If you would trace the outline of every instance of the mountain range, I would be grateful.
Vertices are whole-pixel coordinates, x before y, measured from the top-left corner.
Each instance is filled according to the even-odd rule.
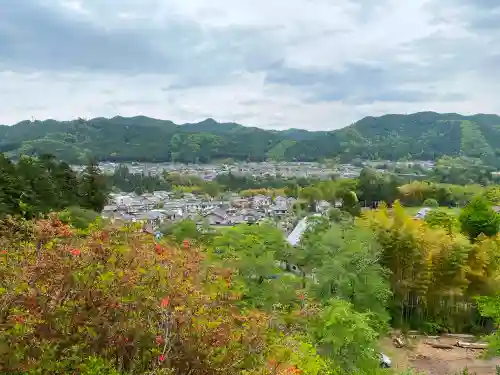
[[[269,160],[286,161],[313,161],[335,157],[343,161],[348,161],[356,158],[367,159],[394,160],[405,159],[434,160],[443,156],[463,156],[480,158],[488,162],[495,162],[500,154],[500,116],[483,114],[468,116],[451,113],[420,112],[412,114],[390,114],[377,117],[366,117],[341,129],[329,131],[309,131],[301,129],[292,129],[281,131],[249,127],[234,123],[220,123],[212,119],[179,125],[167,120],[160,120],[143,116],[84,119],[65,121],[48,120],[40,121],[25,121],[9,126],[0,126],[0,151],[13,158],[23,154],[29,155],[47,153],[72,163],[80,163],[92,155],[102,161],[185,162],[197,162],[202,163],[229,158],[236,160],[259,161]]]

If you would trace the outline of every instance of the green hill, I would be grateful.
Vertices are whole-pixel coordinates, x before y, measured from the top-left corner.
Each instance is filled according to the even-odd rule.
[[[408,115],[391,114],[378,117],[366,117],[355,123],[342,129],[326,132],[311,132],[299,129],[291,129],[283,131],[269,130],[243,126],[235,123],[219,123],[211,118],[198,123],[178,125],[170,121],[160,120],[143,116],[129,117],[97,118],[88,120],[58,121],[54,120],[36,121],[24,121],[11,126],[0,126],[0,151],[13,158],[22,153],[27,154],[51,153],[60,158],[73,163],[82,161],[92,154],[101,160],[116,161],[145,161],[209,162],[216,159],[231,158],[237,160],[261,161],[269,159],[310,161],[337,156],[346,161],[354,158],[398,160],[403,158],[418,159],[435,159],[446,155],[477,157],[489,162],[495,161],[500,153],[500,117],[496,115],[482,115],[464,116],[457,114],[442,114],[431,112],[422,112]]]

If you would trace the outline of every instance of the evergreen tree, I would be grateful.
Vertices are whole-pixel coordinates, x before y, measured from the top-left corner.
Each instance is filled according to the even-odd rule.
[[[57,161],[55,157],[48,154],[42,155],[38,158],[26,156],[22,156],[16,164],[12,163],[6,156],[0,153],[0,217],[7,215],[21,215],[29,219],[54,211],[59,211],[69,207],[80,206],[80,195],[86,198],[86,206],[94,210],[102,208],[107,196],[106,180],[95,166],[95,170],[88,168],[80,181],[76,174],[67,163]]]
[[[398,180],[393,176],[388,176],[377,173],[374,169],[364,168],[361,172],[358,181],[358,190],[357,195],[360,201],[364,202],[366,206],[370,206],[374,207],[377,203],[383,201],[389,204],[392,204],[398,196]]]
[[[16,169],[12,162],[2,154],[0,154],[0,216],[7,215],[14,215],[20,213],[20,196],[21,198],[22,187],[16,173]]]
[[[16,167],[18,178],[23,187],[20,198],[21,209],[26,217],[29,218],[49,212],[57,207],[57,199],[53,182],[50,174],[45,165],[45,161],[42,161],[35,158],[23,156],[17,164]]]
[[[291,183],[293,184],[289,184],[286,186],[284,191],[286,196],[290,197],[297,198],[299,194],[299,187],[297,183]]]
[[[344,191],[341,196],[342,202],[342,210],[349,213],[350,215],[355,216],[359,216],[361,212],[361,210],[357,196],[355,192],[353,191]]]
[[[79,184],[78,180],[77,175],[71,168],[68,164],[64,162],[59,162],[55,167],[53,173],[54,181],[57,187],[57,192],[59,200],[59,207],[61,208],[79,205],[80,201],[78,187],[79,189]]]
[[[91,159],[85,169],[81,177],[81,206],[85,208],[93,210],[97,212],[101,212],[107,200],[108,194],[108,189],[105,177],[99,169],[97,162],[93,159]]]

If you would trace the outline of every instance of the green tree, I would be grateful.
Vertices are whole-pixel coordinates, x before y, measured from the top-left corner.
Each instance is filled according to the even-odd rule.
[[[440,227],[446,230],[449,236],[453,234],[453,230],[457,223],[456,217],[445,212],[440,210],[432,210],[426,214],[424,220],[430,227],[435,228]]]
[[[99,216],[96,212],[78,207],[69,207],[61,212],[59,215],[60,218],[63,223],[71,224],[74,227],[78,229],[84,229],[88,228],[90,224],[94,223]]]
[[[336,223],[328,223],[323,220],[313,227],[310,232],[306,234],[301,247],[296,249],[292,258],[305,272],[314,275],[309,287],[313,295],[322,301],[327,301],[332,298],[339,298],[351,302],[356,310],[363,312],[371,311],[379,327],[385,326],[388,316],[385,310],[390,293],[386,270],[378,262],[381,255],[381,248],[370,230],[360,225],[353,225],[348,222]]]
[[[284,192],[286,196],[296,198],[298,197],[300,188],[299,188],[298,184],[294,183],[290,184],[289,184],[285,187]]]
[[[80,185],[81,203],[82,207],[92,210],[96,212],[101,212],[108,198],[108,189],[105,177],[102,174],[95,159],[91,159],[87,165],[81,177],[81,187]]]
[[[311,212],[315,212],[316,211],[316,207],[315,207],[317,202],[322,199],[321,191],[317,188],[313,186],[309,186],[301,189],[299,193],[299,197],[307,201],[309,205],[309,208]]]
[[[500,205],[500,188],[499,186],[495,186],[486,190],[483,195],[491,204],[496,205]]]
[[[383,201],[391,205],[398,197],[398,186],[399,184],[395,177],[391,175],[383,175],[369,168],[364,168],[361,172],[358,181],[358,185],[357,187],[359,200],[363,202],[368,206],[373,206],[378,202]]]
[[[198,230],[196,223],[192,220],[183,220],[178,222],[168,223],[164,225],[159,229],[162,233],[168,236],[172,236],[178,243],[187,239],[195,240],[200,238],[201,234]]]
[[[471,297],[489,290],[494,283],[492,275],[498,270],[498,257],[492,255],[498,247],[495,238],[486,238],[473,244],[462,235],[447,236],[442,230],[435,230],[422,220],[415,220],[407,215],[403,207],[396,203],[391,211],[385,208],[367,213],[364,218],[371,227],[382,250],[379,262],[390,271],[389,278],[392,294],[388,307],[391,314],[393,326],[410,329],[421,329],[428,332],[459,331],[473,331],[482,325],[476,319],[477,314],[471,307]]]
[[[58,204],[60,208],[72,206],[79,204],[79,183],[77,175],[71,168],[68,164],[64,162],[60,162],[54,166],[53,172],[53,180],[56,187],[56,191],[58,200]]]
[[[482,316],[487,317],[493,319],[496,325],[500,325],[500,293],[497,292],[494,296],[482,296],[477,299],[479,310]],[[500,355],[500,332],[497,331],[487,337],[488,344],[488,351],[490,355],[495,356]]]
[[[379,365],[377,352],[374,350],[378,336],[377,332],[371,327],[371,323],[370,314],[356,312],[350,303],[344,300],[331,298],[315,320],[311,323],[310,333],[317,347],[320,354],[330,359],[339,366],[340,373],[347,374],[373,374],[375,370]]]
[[[370,169],[364,168],[361,172],[358,181],[358,197],[363,201],[366,206],[371,206],[382,200],[381,187],[381,180],[379,176],[375,171]]]
[[[45,167],[44,162],[31,157],[22,156],[16,166],[17,174],[20,181],[23,186],[20,201],[23,208],[24,214],[28,219],[40,214],[46,213],[54,209],[60,208],[57,200],[56,189],[49,171]]]
[[[359,204],[358,198],[355,192],[353,191],[346,191],[341,195],[342,203],[342,210],[349,213],[350,215],[354,216],[358,216],[361,212],[361,208]]]
[[[20,201],[23,189],[23,186],[17,175],[16,168],[13,163],[2,154],[0,154],[0,216],[20,214]]]
[[[217,197],[221,192],[221,187],[218,183],[214,182],[206,182],[201,185],[201,191],[207,194],[211,197]]]
[[[472,240],[474,240],[482,233],[487,236],[493,236],[498,233],[500,224],[500,217],[492,208],[486,199],[482,197],[476,197],[463,209],[459,217],[462,232],[468,236]]]
[[[286,243],[280,230],[268,225],[249,226],[245,225],[240,225],[224,231],[213,239],[210,261],[217,263],[221,262],[224,266],[237,271],[238,278],[243,286],[244,300],[249,305],[266,309],[270,309],[274,305],[278,303],[288,304],[296,299],[295,290],[300,286],[299,281],[292,276],[287,276],[277,264],[277,260],[282,259],[287,251],[288,244]]]
[[[46,214],[52,211],[58,211],[71,206],[76,206],[80,204],[80,189],[82,185],[76,174],[67,163],[58,161],[55,157],[49,154],[42,155],[38,158],[25,156],[21,156],[20,160],[15,165],[4,156],[0,154],[0,216],[21,214],[26,218],[31,218]]]

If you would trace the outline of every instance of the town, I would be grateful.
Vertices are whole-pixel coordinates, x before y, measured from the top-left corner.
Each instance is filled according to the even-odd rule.
[[[209,164],[152,163],[130,162],[125,163],[105,162],[99,163],[99,167],[104,174],[112,174],[118,166],[123,165],[127,167],[131,173],[150,175],[160,175],[164,173],[177,173],[185,175],[197,176],[207,181],[214,180],[218,175],[231,173],[235,175],[245,175],[257,178],[274,177],[283,177],[328,179],[332,176],[337,176],[341,178],[354,178],[358,176],[363,167],[371,167],[380,172],[390,169],[399,169],[407,172],[411,170],[424,171],[432,169],[436,163],[431,161],[409,161],[405,162],[385,161],[372,161],[360,160],[356,163],[341,164],[331,163],[301,162],[241,162],[229,161],[229,163]],[[80,165],[73,165],[72,168],[76,171],[80,171],[85,167]]]
[[[174,172],[179,174],[197,176],[207,181],[211,181],[221,174],[231,173],[235,175],[245,175],[262,178],[279,176],[284,177],[306,178],[311,177],[327,179],[334,174],[340,174],[344,177],[356,177],[359,173],[361,168],[348,164],[340,165],[334,169],[326,164],[307,162],[264,162],[260,163],[232,162],[229,164],[222,162],[218,164],[190,164],[168,163],[146,163],[132,162],[130,163],[123,163],[131,173],[136,173],[150,175],[160,175],[165,172],[170,173]],[[120,164],[111,162],[104,162],[99,164],[101,171],[106,174],[112,174]],[[84,166],[75,166],[72,168],[77,171],[81,170]]]
[[[191,193],[187,193],[181,198],[175,199],[172,192],[162,191],[138,195],[134,193],[110,193],[110,204],[106,205],[102,213],[103,218],[113,221],[142,223],[149,228],[156,229],[168,221],[192,220],[200,225],[208,225],[212,227],[218,227],[231,226],[239,224],[253,224],[265,221],[269,221],[275,223],[277,227],[288,233],[293,229],[298,219],[293,210],[296,199],[282,196],[272,197],[261,195],[257,195],[250,197],[242,197],[235,193],[225,194],[217,199],[197,196]],[[331,207],[330,203],[323,201],[318,201],[316,207],[316,212],[320,213],[325,212]]]
[[[215,197],[187,192],[181,193],[170,191],[158,191],[141,193],[120,191],[111,193],[108,204],[103,208],[102,217],[114,222],[127,222],[142,223],[153,230],[160,228],[164,223],[185,220],[195,221],[199,226],[226,227],[244,223],[253,224],[264,222],[271,222],[286,234],[290,234],[301,218],[295,207],[296,199],[284,196],[268,196],[261,194],[250,196],[241,196],[235,192],[225,192]],[[118,166],[125,166],[132,174],[160,176],[165,173],[174,173],[186,176],[194,176],[205,181],[212,181],[218,176],[231,173],[236,176],[248,176],[259,179],[272,177],[295,178],[314,178],[320,180],[334,178],[356,178],[364,166],[370,166],[376,168],[383,165],[393,167],[410,167],[417,165],[423,170],[433,168],[433,162],[374,162],[366,161],[356,165],[350,164],[331,165],[323,163],[290,162],[286,163],[270,162],[258,163],[204,164],[146,164],[137,162],[125,164],[106,162],[98,165],[104,174],[113,174]],[[314,212],[325,213],[331,208],[331,203],[321,200],[316,202]],[[81,166],[72,166],[76,170],[81,170]],[[376,171],[384,172],[383,168]],[[338,207],[342,202],[336,202]]]

